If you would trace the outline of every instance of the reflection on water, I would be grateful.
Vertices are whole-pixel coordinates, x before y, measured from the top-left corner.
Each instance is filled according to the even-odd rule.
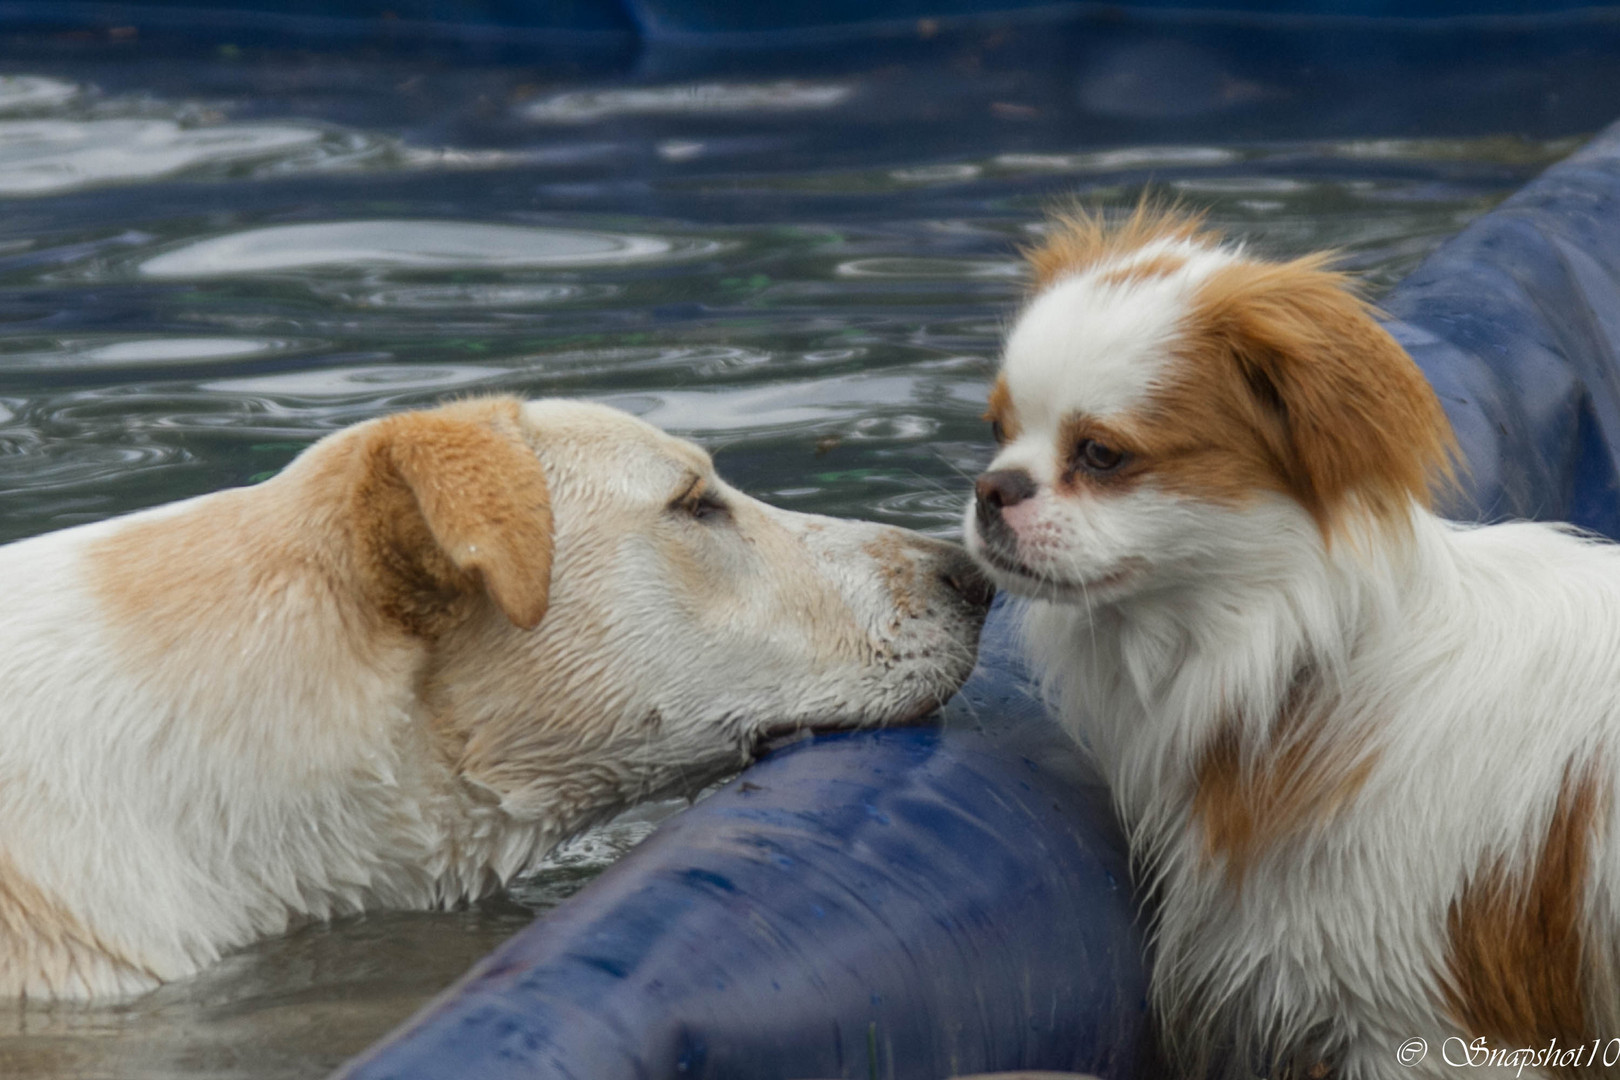
[[[1100,172],[1157,167],[1175,168],[1228,165],[1241,159],[1239,153],[1233,149],[1217,147],[1150,146],[1125,148],[1085,153],[1046,154],[1024,153],[998,155],[994,160],[994,165],[1011,170],[1045,170],[1059,172]]]
[[[711,83],[622,89],[567,92],[536,101],[521,109],[521,115],[530,120],[557,123],[585,123],[623,115],[666,116],[713,113],[757,113],[831,108],[845,103],[854,92],[854,86],[832,83],[815,83],[789,80],[769,83],[741,84]]]
[[[1149,183],[1210,211],[1214,224],[1277,254],[1332,246],[1377,289],[1574,144],[1507,138],[1152,146],[1089,145],[1082,136],[1021,126],[1031,107],[989,96],[981,142],[951,142],[948,111],[925,129],[921,106],[853,141],[842,128],[895,103],[881,76],[601,88],[535,86],[525,70],[468,68],[438,73],[272,57],[256,67],[198,64],[200,88],[155,67],[138,69],[167,89],[33,65],[0,84],[0,192],[31,194],[0,220],[0,541],[270,476],[321,434],[385,411],[476,392],[582,396],[612,402],[709,445],[733,482],[794,509],[872,518],[955,536],[966,482],[988,456],[982,406],[1002,327],[1023,293],[1016,248],[1037,238],[1041,209],[1069,193],[1101,206],[1129,206]],[[240,953],[206,974],[113,1009],[0,1009],[0,1077],[263,1080],[315,1076],[398,1021],[502,937],[600,871],[672,808],[664,804],[588,834],[499,901],[451,914],[385,914],[305,929]]]
[[[0,75],[0,193],[0,197],[41,196],[169,178],[268,177],[314,173],[337,174],[358,171],[479,170],[549,160],[547,152],[407,144],[392,135],[354,130],[340,124],[290,117],[281,121],[231,122],[225,115],[231,104],[192,100],[167,101],[148,95],[108,96],[69,80],[31,75]]]
[[[81,90],[74,82],[37,76],[19,75],[0,75],[0,112],[13,113],[47,109],[64,105],[78,96]]]
[[[0,122],[0,196],[52,194],[100,184],[165,177],[205,163],[219,165],[283,156],[290,150],[307,148],[322,138],[321,130],[286,126],[222,126],[188,129],[168,120],[17,120]]]
[[[288,342],[222,337],[124,338],[103,344],[77,339],[53,339],[39,344],[26,341],[0,341],[0,372],[20,372],[30,370],[38,372],[193,364],[212,361],[236,361],[268,354],[289,347]]]
[[[1024,271],[1021,263],[1015,259],[985,260],[901,258],[869,258],[848,261],[837,266],[835,272],[841,276],[907,279],[996,277],[1021,280]]]
[[[374,404],[379,393],[394,387],[419,394],[425,389],[446,392],[470,389],[500,379],[505,369],[470,365],[416,366],[373,365],[333,368],[202,382],[197,388],[211,393],[244,398],[255,396],[290,403],[346,399],[361,399]]]
[[[203,240],[157,256],[141,264],[140,273],[153,278],[205,278],[319,269],[461,270],[472,269],[498,270],[543,267],[568,268],[634,263],[669,255],[675,248],[670,241],[657,237],[430,220],[374,220],[293,225],[251,230]]]
[[[490,282],[444,285],[424,285],[377,288],[351,292],[345,296],[346,302],[365,307],[447,310],[489,308],[521,308],[559,303],[564,301],[605,300],[617,291],[610,285],[589,286],[578,284],[548,283],[527,284]]]

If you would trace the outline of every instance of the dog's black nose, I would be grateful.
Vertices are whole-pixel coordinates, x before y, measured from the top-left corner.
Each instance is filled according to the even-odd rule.
[[[978,501],[997,509],[1013,506],[1036,494],[1037,485],[1029,473],[1021,469],[1004,469],[982,474],[976,481],[975,490]]]
[[[995,587],[980,571],[975,563],[965,552],[957,551],[944,562],[939,571],[940,578],[954,591],[975,608],[988,608],[995,595]]]
[[[988,526],[997,520],[1000,511],[1017,504],[1035,495],[1038,489],[1036,483],[1029,473],[1021,469],[1002,469],[982,474],[975,483],[977,516],[981,524]]]

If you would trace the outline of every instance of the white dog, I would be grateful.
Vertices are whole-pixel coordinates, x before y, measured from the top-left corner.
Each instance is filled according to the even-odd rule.
[[[1457,526],[1430,511],[1430,488],[1448,476],[1453,434],[1423,375],[1320,257],[1267,263],[1185,218],[1144,208],[1114,229],[1082,214],[1060,220],[1031,260],[1038,288],[1011,331],[990,412],[1001,447],[967,511],[968,547],[1000,586],[1030,598],[1025,641],[1066,719],[1108,776],[1157,909],[1154,997],[1166,1037],[1190,1077],[1220,1061],[1233,1073],[1355,1078],[1511,1074],[1620,1076],[1620,833],[1615,796],[1620,770],[1620,549],[1553,525]]]
[[[724,485],[701,450],[611,409],[576,402],[475,400],[364,423],[319,441],[273,480],[0,547],[0,995],[54,998],[122,996],[195,971],[227,950],[304,920],[377,906],[430,908],[481,895],[533,864],[557,841],[641,798],[695,790],[748,761],[761,740],[796,729],[902,723],[933,710],[969,673],[990,589],[960,550],[894,528],[776,511]]]

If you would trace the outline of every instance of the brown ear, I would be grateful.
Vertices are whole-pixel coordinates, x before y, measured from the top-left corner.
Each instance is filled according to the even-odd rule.
[[[553,552],[553,523],[548,489],[542,466],[520,433],[518,401],[509,398],[467,401],[427,411],[398,414],[377,422],[366,443],[364,473],[354,495],[361,546],[386,582],[383,604],[413,629],[419,629],[445,597],[480,585],[512,623],[527,630],[538,626],[547,609]]]
[[[1437,398],[1416,364],[1376,321],[1344,275],[1324,269],[1325,256],[1314,256],[1283,264],[1238,263],[1214,274],[1201,289],[1198,305],[1203,321],[1237,362],[1251,397],[1288,443],[1276,455],[1291,491],[1328,537],[1349,499],[1357,498],[1366,512],[1391,523],[1402,522],[1410,500],[1429,507],[1434,487],[1452,480],[1456,440]]]

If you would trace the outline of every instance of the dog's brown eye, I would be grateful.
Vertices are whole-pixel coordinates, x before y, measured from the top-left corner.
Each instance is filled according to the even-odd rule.
[[[1124,464],[1126,457],[1125,453],[1101,443],[1094,439],[1083,439],[1077,446],[1075,456],[1077,464],[1093,473],[1102,474],[1113,472]]]
[[[999,445],[1005,445],[1007,440],[1004,425],[998,420],[991,420],[991,431],[994,441]]]

